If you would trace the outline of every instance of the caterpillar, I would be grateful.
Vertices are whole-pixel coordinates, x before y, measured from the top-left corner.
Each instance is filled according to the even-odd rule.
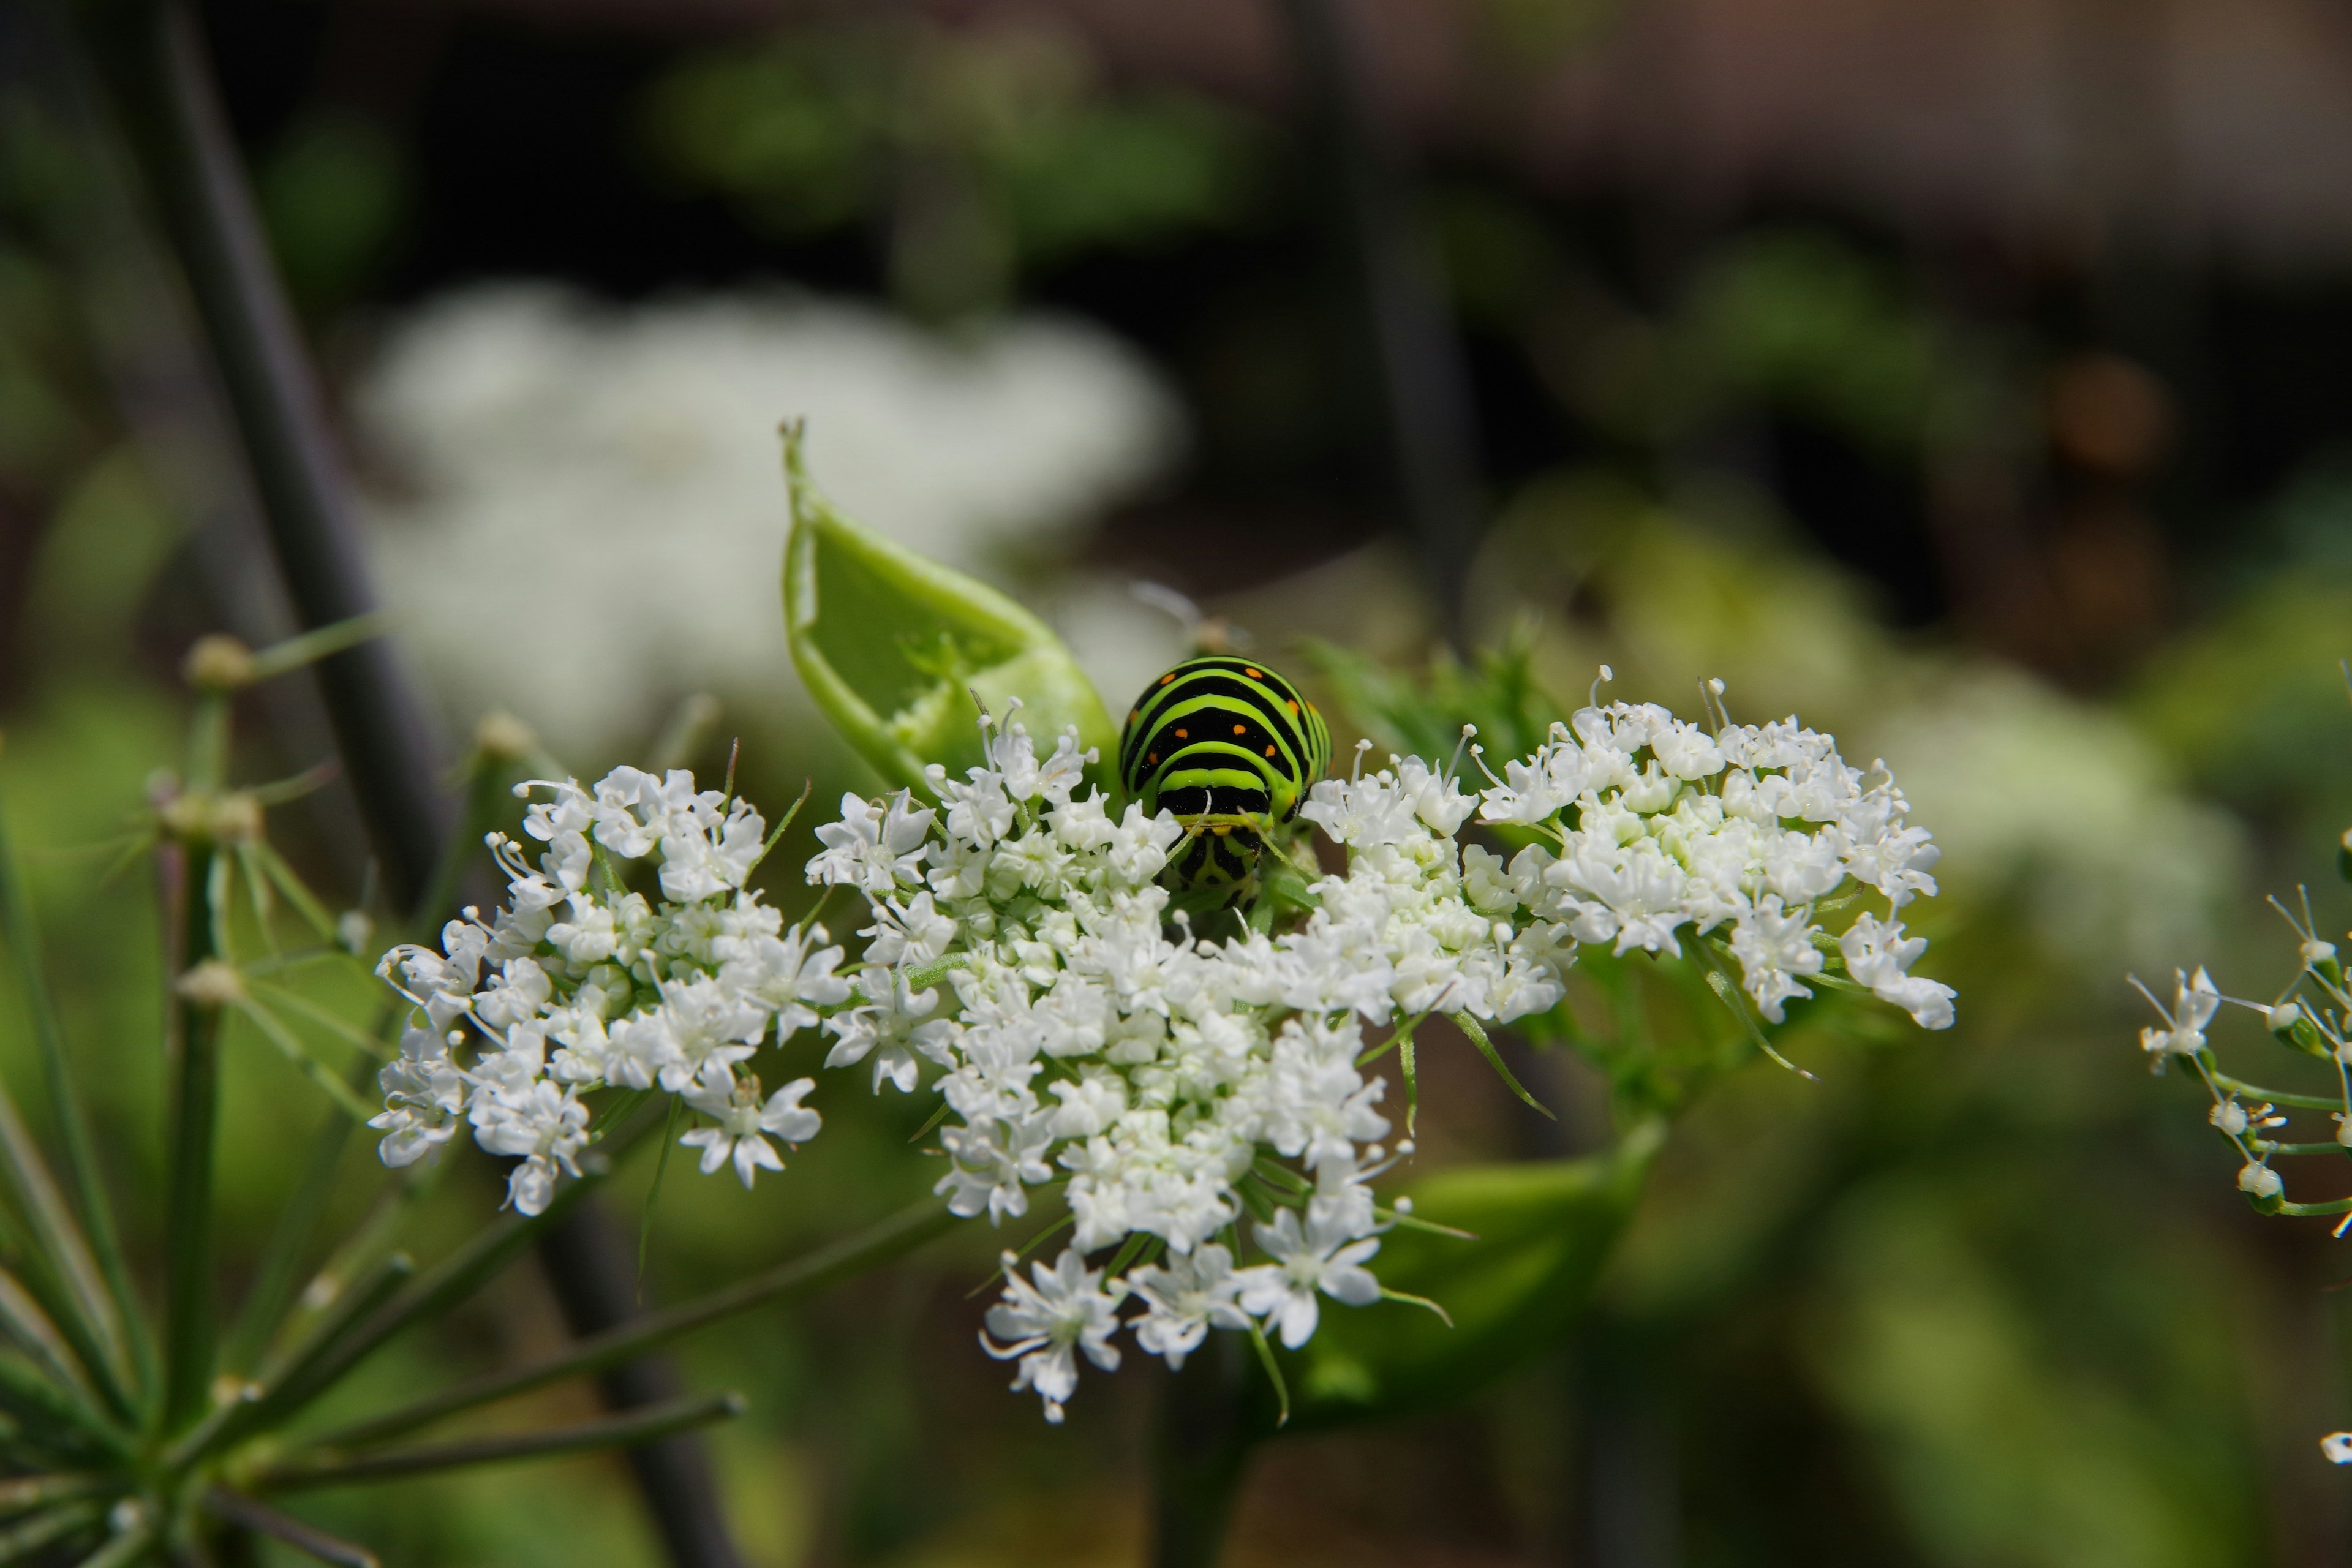
[[[1323,717],[1285,678],[1263,665],[1236,657],[1215,655],[1184,660],[1150,682],[1132,705],[1119,743],[1119,779],[1128,795],[1150,814],[1167,808],[1188,832],[1171,861],[1175,879],[1185,889],[1239,888],[1249,882],[1265,842],[1279,825],[1292,820],[1307,789],[1328,768],[1331,741]]]

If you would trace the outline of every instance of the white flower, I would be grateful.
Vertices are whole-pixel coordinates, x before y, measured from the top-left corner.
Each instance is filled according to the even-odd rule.
[[[2258,1161],[2244,1164],[2239,1173],[2237,1184],[2240,1190],[2258,1199],[2266,1199],[2276,1196],[2283,1191],[2283,1179],[2264,1163]]]
[[[1813,994],[1796,979],[1822,972],[1824,955],[1812,944],[1810,911],[1784,914],[1779,896],[1768,894],[1740,919],[1730,940],[1731,952],[1741,966],[1743,982],[1765,1018],[1775,1023],[1783,1021],[1785,1001]]]
[[[761,1085],[755,1076],[737,1084],[723,1078],[709,1079],[684,1091],[681,1098],[698,1111],[711,1118],[716,1125],[694,1129],[680,1136],[681,1145],[701,1148],[700,1171],[706,1174],[714,1173],[731,1158],[743,1186],[753,1186],[755,1167],[781,1171],[784,1165],[764,1136],[772,1134],[793,1147],[814,1138],[823,1124],[818,1111],[800,1106],[799,1100],[814,1088],[814,1080],[804,1077],[792,1081],[761,1102]]]
[[[1278,1211],[1272,1225],[1255,1227],[1255,1239],[1276,1262],[1243,1270],[1239,1304],[1250,1315],[1270,1319],[1286,1347],[1297,1350],[1313,1335],[1318,1320],[1318,1292],[1349,1306],[1368,1306],[1381,1298],[1380,1282],[1363,1265],[1381,1247],[1377,1239],[1352,1240],[1336,1227],[1310,1220],[1302,1231],[1296,1210]]]
[[[2352,1464],[2352,1432],[2338,1432],[2329,1434],[2319,1440],[2324,1456],[2331,1464],[2339,1465]]]
[[[734,1071],[772,1037],[779,1045],[850,998],[849,981],[835,972],[844,955],[821,929],[783,933],[781,916],[740,886],[763,843],[760,815],[676,769],[662,776],[622,766],[587,789],[572,779],[530,781],[518,793],[546,793],[525,811],[525,835],[546,847],[533,867],[525,843],[493,833],[486,842],[509,880],[509,902],[488,922],[475,910],[444,928],[441,952],[413,946],[388,952],[379,966],[423,1016],[404,1035],[402,1056],[380,1074],[386,1110],[371,1123],[384,1134],[379,1154],[394,1165],[416,1162],[453,1137],[462,1116],[484,1151],[521,1159],[509,1176],[509,1200],[521,1213],[541,1213],[588,1141],[589,1110],[582,1096],[610,1086],[681,1094],[721,1124],[688,1140],[704,1147],[706,1172],[734,1159],[741,1177],[777,1162],[768,1136],[797,1142],[818,1130],[817,1114],[796,1104],[807,1079],[760,1105],[755,1088],[733,1089]],[[664,892],[658,905],[635,893],[597,896],[587,889],[596,855],[653,863]],[[910,819],[902,801],[897,823],[879,806],[877,837],[918,856],[928,821]],[[469,1068],[457,1058],[469,1022],[480,1053]]]
[[[945,1060],[943,1043],[953,1026],[948,1020],[929,1017],[939,1003],[937,989],[910,990],[901,975],[876,969],[860,975],[855,984],[861,1004],[825,1019],[824,1028],[837,1037],[823,1065],[833,1068],[853,1065],[874,1054],[874,1089],[877,1094],[886,1080],[904,1093],[913,1090],[919,1072],[917,1052],[934,1060]]]
[[[1201,1345],[1211,1328],[1245,1330],[1250,1320],[1236,1302],[1242,1281],[1227,1247],[1210,1242],[1196,1247],[1188,1255],[1172,1256],[1163,1266],[1133,1268],[1123,1279],[1128,1288],[1148,1309],[1146,1315],[1133,1322],[1138,1343],[1147,1352],[1165,1358],[1171,1369],[1180,1369],[1188,1354]]]
[[[378,1147],[384,1164],[396,1168],[411,1164],[435,1152],[455,1133],[457,1117],[464,1110],[469,1088],[464,1075],[449,1058],[446,1039],[432,1030],[411,1027],[403,1033],[400,1057],[379,1071],[379,1080],[388,1109],[368,1124],[387,1133]]]
[[[2207,1029],[2222,999],[2207,972],[2201,965],[2193,977],[2176,969],[2176,986],[2173,1004],[2167,1008],[2134,977],[2132,982],[2158,1010],[2165,1027],[2144,1026],[2139,1035],[2143,1049],[2150,1056],[2152,1068],[2159,1071],[2172,1055],[2192,1057],[2205,1049]]]
[[[1906,938],[1900,921],[1883,923],[1865,911],[1839,940],[1850,977],[1871,988],[1877,996],[1908,1011],[1922,1028],[1937,1029],[1949,1027],[1954,1020],[1951,988],[1937,983],[1908,975],[1906,970],[1927,949],[1925,938]]]
[[[850,980],[834,972],[845,955],[843,947],[827,944],[827,933],[822,925],[781,936],[760,934],[736,942],[719,973],[720,981],[773,1013],[773,1033],[780,1043],[799,1030],[817,1026],[821,1009],[830,1009],[847,1000],[851,993]]]
[[[887,802],[866,802],[853,794],[845,794],[841,804],[842,816],[837,823],[820,825],[815,832],[824,849],[809,863],[808,879],[812,883],[849,884],[874,897],[888,897],[900,883],[919,884],[920,866],[926,853],[925,840],[935,816],[931,809],[913,809],[908,793],[903,790]]]
[[[1020,1358],[1013,1390],[1034,1389],[1042,1398],[1047,1421],[1058,1425],[1077,1382],[1076,1354],[1082,1352],[1099,1370],[1116,1372],[1122,1356],[1108,1339],[1118,1327],[1115,1298],[1100,1288],[1101,1273],[1087,1269],[1081,1255],[1066,1248],[1050,1271],[1041,1263],[1032,1265],[1032,1280],[1021,1279],[1014,1254],[1003,1255],[1006,1284],[1002,1300],[988,1311],[981,1342],[987,1353],[999,1360]]]

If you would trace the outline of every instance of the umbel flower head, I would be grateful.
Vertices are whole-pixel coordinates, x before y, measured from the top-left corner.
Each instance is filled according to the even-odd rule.
[[[759,1168],[782,1168],[772,1140],[793,1146],[816,1135],[820,1114],[798,1103],[815,1083],[803,1077],[761,1099],[759,1079],[738,1069],[770,1039],[781,1044],[850,997],[849,981],[835,973],[844,954],[819,925],[790,928],[743,883],[767,847],[764,820],[746,803],[696,787],[684,770],[661,777],[623,766],[588,791],[573,781],[532,781],[517,793],[551,792],[526,813],[525,834],[547,847],[534,868],[521,845],[497,833],[488,842],[509,879],[509,902],[486,922],[474,909],[445,926],[439,951],[407,944],[386,952],[379,969],[415,1006],[398,1059],[381,1073],[387,1109],[374,1119],[385,1163],[404,1166],[434,1152],[466,1124],[485,1152],[522,1158],[509,1174],[509,1202],[524,1215],[540,1213],[590,1139],[591,1114],[583,1096],[605,1085],[672,1093],[709,1123],[685,1133],[708,1173],[731,1163],[746,1187]],[[623,888],[614,865],[648,860],[658,868],[659,901]]]
[[[1363,1070],[1379,1029],[1404,1031],[1438,1011],[1481,1027],[1553,1009],[1580,945],[1678,955],[1685,941],[1713,941],[1735,958],[1757,1013],[1772,1021],[1831,964],[1930,1028],[1952,1022],[1951,991],[1908,972],[1926,946],[1894,918],[1913,897],[1933,891],[1934,848],[1889,777],[1847,767],[1828,738],[1788,723],[1702,729],[1654,706],[1588,708],[1479,795],[1415,757],[1315,785],[1300,813],[1347,850],[1348,869],[1311,882],[1309,912],[1292,929],[1202,939],[1159,881],[1182,833],[1172,818],[1077,793],[1090,752],[1066,732],[1044,757],[1017,719],[984,729],[985,765],[929,777],[935,809],[908,795],[845,799],[808,878],[858,891],[872,915],[854,1005],[827,1017],[835,1066],[875,1061],[874,1088],[912,1089],[929,1069],[944,1101],[939,1190],[957,1215],[1017,1219],[1056,1186],[1073,1228],[1066,1248],[1023,1279],[1013,1260],[983,1342],[1059,1420],[1085,1360],[1109,1370],[1119,1328],[1176,1365],[1214,1329],[1269,1331],[1295,1349],[1314,1334],[1326,1302],[1363,1307],[1383,1294],[1372,1266],[1394,1213],[1377,1205],[1370,1183],[1412,1146],[1386,1147],[1385,1080]],[[1859,884],[1886,900],[1832,936],[1815,921],[1820,906]],[[1474,816],[1538,838],[1509,859],[1455,837]]]
[[[1934,848],[1885,772],[1847,767],[1829,739],[1789,722],[1702,729],[1652,705],[1588,707],[1477,794],[1416,757],[1314,784],[1299,814],[1345,848],[1347,869],[1313,879],[1287,923],[1205,936],[1161,883],[1183,827],[1086,789],[1092,752],[1069,730],[1044,755],[1019,720],[982,720],[982,765],[928,773],[930,798],[845,795],[805,875],[865,901],[864,950],[854,963],[813,923],[790,929],[743,884],[771,838],[751,807],[671,774],[617,769],[593,787],[542,782],[524,831],[545,847],[534,867],[516,842],[490,840],[511,881],[506,908],[449,923],[440,949],[401,948],[383,965],[417,1008],[401,1059],[383,1072],[383,1158],[398,1165],[430,1154],[467,1124],[483,1149],[516,1157],[510,1201],[536,1213],[593,1134],[585,1095],[607,1086],[678,1095],[707,1173],[732,1165],[745,1184],[820,1128],[804,1078],[767,1097],[745,1064],[808,1028],[829,1041],[824,1066],[866,1071],[874,1091],[936,1093],[948,1209],[1000,1225],[1051,1202],[1072,1231],[1057,1258],[1022,1268],[1012,1254],[982,1342],[1059,1421],[1085,1363],[1111,1371],[1120,1333],[1177,1366],[1216,1329],[1275,1335],[1294,1350],[1314,1336],[1327,1306],[1377,1302],[1380,1237],[1400,1216],[1376,1201],[1371,1183],[1413,1147],[1396,1141],[1372,1058],[1441,1011],[1472,1033],[1558,1007],[1580,946],[1676,956],[1694,942],[1738,972],[1748,1008],[1769,1022],[1825,980],[1874,993],[1933,1028],[1951,1023],[1951,991],[1908,972],[1926,946],[1894,917],[1933,885]],[[1529,842],[1509,858],[1456,838],[1474,817]],[[1885,901],[1832,934],[1816,918],[1866,889]],[[660,900],[625,890],[616,868],[635,860],[656,868]]]

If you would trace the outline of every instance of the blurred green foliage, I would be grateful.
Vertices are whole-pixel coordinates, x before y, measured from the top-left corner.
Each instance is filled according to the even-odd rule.
[[[1002,303],[1024,274],[1100,247],[1144,247],[1238,221],[1254,197],[1259,130],[1236,110],[1181,91],[1111,94],[1082,43],[1043,24],[960,28],[894,17],[784,34],[761,51],[717,50],[674,69],[647,98],[644,122],[656,154],[681,182],[730,197],[759,227],[790,238],[865,225],[881,238],[895,294],[917,314],[941,319]]]

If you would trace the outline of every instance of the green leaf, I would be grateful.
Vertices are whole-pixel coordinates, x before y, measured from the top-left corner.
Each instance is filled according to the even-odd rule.
[[[1289,1431],[1312,1431],[1435,1408],[1468,1396],[1487,1382],[1558,1345],[1584,1308],[1664,1136],[1662,1121],[1635,1128],[1611,1154],[1585,1159],[1461,1166],[1434,1173],[1409,1188],[1415,1220],[1472,1232],[1475,1241],[1402,1226],[1388,1232],[1371,1266],[1389,1292],[1407,1298],[1355,1310],[1325,1300],[1318,1332],[1304,1349],[1282,1354],[1290,1402]],[[1257,1436],[1271,1435],[1280,1419],[1270,1387],[1261,1383],[1248,1421]],[[1409,1299],[1424,1298],[1452,1319],[1452,1326]]]
[[[904,548],[840,515],[808,479],[804,468],[802,428],[794,423],[782,430],[793,516],[782,578],[788,640],[796,668],[818,705],[845,740],[893,785],[928,794],[922,768],[940,763],[953,777],[982,761],[973,695],[1002,719],[1013,697],[1023,701],[1022,721],[1043,752],[1069,725],[1099,754],[1087,777],[1108,794],[1118,734],[1098,695],[1065,646],[1044,623],[998,591]]]

